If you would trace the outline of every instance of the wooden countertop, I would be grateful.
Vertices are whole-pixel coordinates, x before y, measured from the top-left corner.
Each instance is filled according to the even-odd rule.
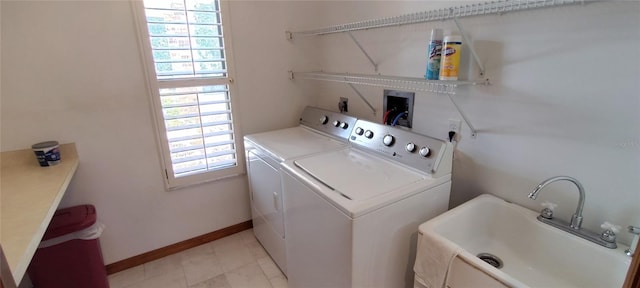
[[[16,287],[22,279],[31,260],[77,168],[79,163],[75,143],[60,145],[61,161],[58,165],[46,167],[40,167],[31,149],[4,152],[0,153],[0,250],[3,255],[2,268],[2,278],[6,287],[12,287],[13,281]],[[11,275],[7,275],[7,268]]]

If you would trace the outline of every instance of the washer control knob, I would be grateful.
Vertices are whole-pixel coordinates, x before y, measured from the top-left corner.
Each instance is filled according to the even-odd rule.
[[[347,129],[349,126],[349,124],[345,122],[341,122],[343,123],[340,123],[339,127],[343,129]]]
[[[406,145],[406,151],[411,152],[411,153],[415,152],[416,148],[415,144],[411,142],[407,144]]]
[[[327,123],[329,119],[327,116],[323,116],[319,119],[319,123],[323,125]]]
[[[427,147],[422,147],[419,151],[420,156],[425,157],[426,157],[430,156],[430,152],[431,152],[429,148]]]
[[[387,146],[391,146],[393,145],[395,140],[394,136],[388,134],[384,136],[383,140],[383,144]]]
[[[334,122],[333,120],[333,124],[335,127],[339,127],[341,123],[340,121],[336,120]]]
[[[364,134],[365,137],[370,139],[373,138],[374,134],[371,130],[366,130]]]
[[[355,129],[355,133],[358,135],[363,135],[364,133],[364,129],[360,128],[362,127],[358,127]]]

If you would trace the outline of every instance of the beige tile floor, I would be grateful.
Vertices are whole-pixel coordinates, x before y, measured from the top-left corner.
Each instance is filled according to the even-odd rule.
[[[275,288],[288,287],[286,278],[268,255],[254,236],[252,230],[246,230],[227,237],[175,254],[110,275],[109,280],[111,288],[248,288],[271,287]]]

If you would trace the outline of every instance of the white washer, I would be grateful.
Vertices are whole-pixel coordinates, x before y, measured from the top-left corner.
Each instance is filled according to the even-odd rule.
[[[305,155],[339,149],[348,146],[348,138],[357,118],[312,107],[306,107],[300,119],[300,126],[244,136],[247,163],[254,234],[282,271],[287,275],[287,269],[285,251],[285,230],[284,226],[281,179],[279,171],[280,163],[288,159]]]
[[[302,157],[284,162],[282,172],[287,240],[288,284],[292,287],[412,287],[418,227],[421,223],[446,211],[448,207],[451,184],[451,173],[453,146],[448,142],[379,124],[358,120],[350,138],[351,146],[340,150]]]

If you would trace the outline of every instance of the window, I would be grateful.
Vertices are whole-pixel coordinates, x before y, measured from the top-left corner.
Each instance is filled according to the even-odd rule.
[[[138,19],[140,35],[140,44],[145,60],[153,102],[163,160],[167,187],[173,188],[227,177],[243,173],[242,153],[237,153],[238,129],[233,116],[232,103],[233,87],[230,72],[229,42],[223,31],[223,11],[220,0],[145,0],[134,2],[134,9]]]

